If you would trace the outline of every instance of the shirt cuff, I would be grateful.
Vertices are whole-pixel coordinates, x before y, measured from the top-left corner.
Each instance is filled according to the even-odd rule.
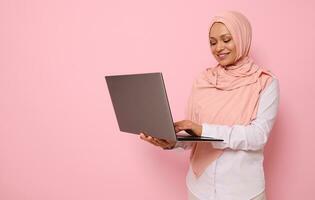
[[[201,136],[208,137],[212,137],[217,139],[221,139],[224,141],[211,141],[212,144],[214,148],[221,149],[227,148],[228,146],[229,137],[227,133],[226,135],[224,132],[224,130],[219,130],[221,129],[220,127],[222,126],[218,125],[213,125],[205,123],[203,123],[202,126],[202,132]]]

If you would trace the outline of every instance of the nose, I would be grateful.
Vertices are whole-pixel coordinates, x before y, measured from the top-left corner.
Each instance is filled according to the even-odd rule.
[[[222,42],[218,42],[216,46],[216,50],[215,48],[216,52],[219,52],[224,49],[224,44]]]

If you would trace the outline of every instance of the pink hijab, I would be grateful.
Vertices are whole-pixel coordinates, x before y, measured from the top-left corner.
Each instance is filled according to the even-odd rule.
[[[259,97],[261,92],[271,81],[273,75],[268,71],[256,65],[252,59],[248,56],[251,43],[251,27],[249,21],[240,13],[233,11],[227,11],[215,16],[211,22],[210,29],[214,23],[219,22],[224,24],[229,30],[236,45],[236,60],[234,64],[225,68],[219,64],[212,68],[208,68],[195,80],[189,100],[187,112],[187,118],[199,124],[206,123],[220,125],[247,125],[256,118]],[[221,155],[225,150],[214,149],[210,142],[199,142],[194,144],[190,157],[192,168],[196,176],[199,177],[209,165]]]

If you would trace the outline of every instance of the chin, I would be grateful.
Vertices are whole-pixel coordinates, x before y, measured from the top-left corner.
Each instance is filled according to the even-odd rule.
[[[218,63],[222,66],[228,66],[233,64],[234,62],[230,59],[226,59],[228,60],[221,60],[219,61],[218,59]]]
[[[221,61],[218,63],[222,66],[226,66],[230,65],[230,62],[222,61]]]

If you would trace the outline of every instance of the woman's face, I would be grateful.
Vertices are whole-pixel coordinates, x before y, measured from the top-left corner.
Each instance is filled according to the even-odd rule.
[[[225,66],[226,66],[230,65],[234,63],[236,58],[236,46],[233,40],[232,36],[229,31],[223,23],[219,23],[217,22],[212,25],[209,35],[211,49],[212,53],[217,61],[218,61],[220,65]]]

